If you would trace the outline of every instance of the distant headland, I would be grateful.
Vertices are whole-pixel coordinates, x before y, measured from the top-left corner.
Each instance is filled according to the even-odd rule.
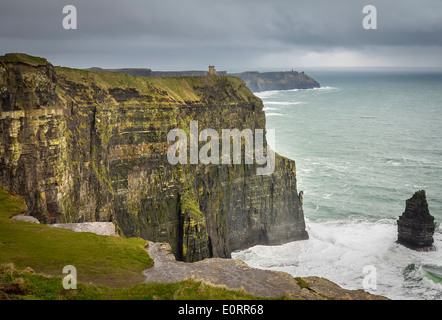
[[[216,71],[215,66],[209,66],[209,71],[194,70],[182,71],[153,71],[147,68],[133,68],[111,69],[104,69],[95,67],[86,69],[90,71],[105,72],[114,72],[147,77],[177,77],[188,76],[195,77],[211,75],[225,76],[227,75],[240,77],[246,84],[249,89],[253,92],[259,92],[273,90],[309,89],[315,88],[319,88],[320,84],[314,79],[302,72],[295,71],[267,72],[250,71],[239,73],[227,73],[227,71]]]
[[[273,90],[309,89],[319,88],[320,84],[315,80],[307,75],[303,72],[299,72],[291,70],[293,71],[279,72],[266,72],[262,73],[258,72],[247,72],[232,74],[231,75],[240,77],[246,84],[249,89],[254,92],[259,92]]]

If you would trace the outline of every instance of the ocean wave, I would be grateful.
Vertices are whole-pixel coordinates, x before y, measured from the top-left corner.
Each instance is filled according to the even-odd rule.
[[[325,199],[329,199],[333,196],[333,192],[329,193],[327,193],[321,198]]]
[[[278,108],[266,107],[265,108],[264,106],[263,111],[274,110],[280,110]]]
[[[240,259],[252,266],[257,268],[283,271],[297,277],[310,276],[319,276],[330,280],[347,289],[363,289],[364,267],[368,265],[376,267],[377,273],[377,288],[373,293],[382,295],[394,299],[441,299],[441,293],[438,283],[442,277],[442,268],[439,264],[442,259],[440,251],[428,253],[411,250],[396,243],[397,237],[397,228],[396,219],[362,217],[333,220],[329,219],[313,220],[306,218],[306,224],[309,235],[309,240],[292,242],[278,246],[258,246],[232,253],[232,257]],[[442,234],[435,234],[435,246],[441,245],[442,240]],[[422,269],[433,274],[434,279],[424,275]]]
[[[284,105],[282,106],[289,105],[294,105],[305,104],[305,102],[294,102],[278,101],[266,101],[265,100],[264,105]]]
[[[442,283],[442,267],[437,265],[423,265],[422,264],[421,269],[426,272],[426,275],[429,275],[431,279],[438,283]]]
[[[434,168],[440,166],[439,159],[429,157],[420,155],[415,155],[408,154],[404,155],[378,155],[373,157],[374,160],[382,162],[394,166],[400,166],[402,165],[407,167],[422,168]]]
[[[422,265],[419,269],[423,277],[423,283],[429,287],[433,289],[435,289],[439,291],[442,291],[442,268],[441,266],[433,265]]]
[[[404,184],[405,186],[409,188],[410,187],[412,187],[414,189],[418,189],[420,190],[428,188],[428,186],[426,185],[422,185],[412,184],[414,185],[408,184]]]
[[[266,113],[266,116],[284,116],[284,114],[276,113]]]
[[[397,83],[372,83],[372,90],[365,90],[367,82],[354,82],[348,77],[345,82],[338,79],[332,83],[323,83],[331,86],[307,90],[288,90],[264,92],[257,95],[263,97],[264,107],[271,108],[265,112],[283,113],[286,117],[267,117],[269,126],[279,130],[276,143],[277,151],[297,162],[298,191],[303,190],[305,195],[303,208],[310,239],[290,244],[284,247],[258,251],[254,257],[250,256],[256,267],[266,264],[265,259],[272,259],[266,266],[288,272],[296,276],[318,275],[340,284],[357,289],[361,289],[363,276],[362,269],[366,264],[377,267],[378,288],[376,293],[395,299],[442,299],[442,291],[434,289],[425,283],[433,284],[418,270],[421,265],[442,265],[442,211],[441,182],[437,175],[442,169],[442,140],[438,126],[442,110],[436,108],[437,100],[428,97],[426,101],[436,113],[425,108],[415,113],[414,101],[421,101],[414,90],[401,91],[401,95],[391,96],[390,88],[396,90]],[[437,224],[434,236],[434,245],[439,249],[434,252],[418,252],[397,244],[397,219],[404,210],[406,200],[418,189],[426,189],[431,214],[435,216]],[[295,102],[306,101],[309,106],[283,106],[282,102]],[[424,86],[419,91],[424,98],[428,92]],[[291,119],[296,119],[296,126],[292,125]],[[293,267],[286,262],[293,259]],[[413,270],[405,270],[413,264]],[[388,219],[381,222],[380,217]],[[433,97],[439,99],[442,95]]]
[[[330,86],[327,86],[323,87],[316,88],[302,89],[295,89],[285,90],[286,91],[295,91],[293,92],[300,91],[324,91],[339,90],[337,89],[339,88]],[[284,90],[280,90],[283,91],[285,91]]]
[[[265,99],[272,96],[280,93],[289,92],[308,91],[328,91],[339,90],[339,88],[330,86],[325,86],[323,87],[316,88],[302,89],[298,89],[278,90],[272,90],[259,92],[255,92],[254,95],[262,99]]]
[[[276,94],[280,93],[282,91],[278,90],[273,90],[271,91],[255,92],[254,95],[262,99],[264,99]]]
[[[434,290],[436,290],[440,292],[442,291],[442,284],[440,283],[436,283],[430,279],[428,279],[425,275],[422,280],[423,284]]]
[[[387,164],[391,164],[393,166],[401,166],[402,164],[402,163],[397,161],[391,160],[387,161]]]

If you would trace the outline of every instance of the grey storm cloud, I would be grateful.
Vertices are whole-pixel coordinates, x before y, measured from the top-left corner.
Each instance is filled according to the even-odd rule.
[[[278,1],[236,0],[215,1],[211,0],[166,0],[152,1],[130,0],[69,0],[65,1],[43,0],[3,0],[0,5],[0,53],[20,51],[44,56],[55,63],[80,67],[99,65],[106,67],[143,66],[180,68],[202,67],[215,61],[226,67],[261,67],[269,62],[270,57],[290,57],[297,54],[309,57],[338,51],[364,55],[376,54],[379,59],[384,55],[387,60],[400,54],[405,64],[408,60],[403,51],[422,56],[430,63],[439,59],[442,46],[442,1],[438,0],[375,0],[350,0],[326,1],[282,0]],[[77,7],[78,30],[66,30],[62,29],[62,8],[67,4]],[[366,30],[362,28],[363,13],[362,8],[368,4],[374,5],[377,10],[378,30]]]

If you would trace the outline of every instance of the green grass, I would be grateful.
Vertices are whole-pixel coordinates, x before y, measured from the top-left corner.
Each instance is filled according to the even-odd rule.
[[[300,288],[304,288],[308,289],[309,288],[309,284],[303,279],[299,277],[295,277],[295,279],[298,283],[300,287]]]
[[[77,289],[64,289],[62,284],[63,278],[59,276],[50,276],[42,274],[35,274],[32,269],[18,270],[11,264],[0,265],[0,283],[17,283],[24,294],[15,296],[25,300],[253,300],[260,299],[241,290],[230,290],[224,287],[210,285],[202,281],[198,281],[193,279],[186,279],[182,281],[173,283],[141,283],[130,287],[122,288],[110,288],[106,286],[99,286],[89,283],[77,283]]]
[[[36,271],[53,275],[61,275],[64,265],[74,265],[77,269],[78,280],[116,287],[136,284],[143,280],[142,271],[154,263],[144,248],[146,241],[140,238],[127,238],[111,236],[102,236],[91,233],[80,233],[65,229],[55,228],[45,225],[9,219],[13,215],[23,212],[25,208],[23,201],[20,197],[10,194],[5,188],[0,187],[0,263],[13,263],[20,268],[30,267]]]
[[[85,84],[92,83],[104,89],[111,89],[118,88],[125,89],[134,88],[142,95],[148,95],[156,98],[163,103],[184,103],[188,101],[198,102],[200,98],[193,89],[191,77],[171,78],[152,78],[135,76],[121,73],[109,72],[96,72],[87,70],[75,69],[64,67],[55,67],[57,74],[63,76],[68,80],[76,83]]]
[[[114,72],[101,72],[63,67],[54,67],[59,80],[56,88],[56,92],[61,100],[65,100],[65,94],[64,90],[73,82],[86,90],[80,90],[83,96],[76,102],[81,105],[81,99],[90,98],[94,95],[94,89],[92,85],[97,86],[105,91],[112,89],[135,89],[142,97],[135,96],[129,103],[137,103],[145,101],[154,106],[165,105],[211,103],[234,104],[256,100],[258,104],[259,99],[251,92],[239,77],[227,76],[190,77],[186,76],[178,77],[143,77]],[[10,53],[0,56],[0,63],[25,63],[32,66],[51,65],[46,59],[32,56],[22,53]]]
[[[45,225],[10,219],[11,216],[25,212],[26,206],[22,198],[12,194],[5,188],[0,185],[0,283],[17,283],[25,294],[16,296],[20,299],[37,300],[137,300],[141,299],[208,300],[254,300],[259,298],[240,290],[231,290],[221,286],[216,286],[192,279],[188,279],[173,283],[143,283],[144,277],[142,271],[152,265],[153,261],[144,248],[146,241],[139,238],[128,238],[105,236],[50,227]],[[64,290],[63,285],[63,268],[67,265],[74,265],[77,270],[77,290]]]
[[[0,219],[5,218],[9,218],[15,215],[25,212],[27,208],[25,203],[22,198],[16,195],[11,194],[4,186],[0,186]]]
[[[146,95],[154,98],[154,103],[168,104],[204,103],[205,93],[212,91],[212,88],[218,88],[219,93],[217,97],[217,102],[230,103],[235,103],[254,99],[258,99],[245,85],[243,81],[238,77],[229,76],[223,77],[219,76],[211,77],[144,77],[112,72],[100,72],[62,67],[55,67],[56,73],[69,81],[83,85],[94,84],[106,90],[118,88],[123,89],[136,89],[140,95]],[[237,97],[232,97],[234,93]],[[225,94],[228,90],[230,93]]]
[[[43,58],[32,56],[22,53],[9,53],[2,56],[0,56],[0,61],[11,62],[19,62],[28,64],[34,66],[36,66],[48,64],[47,60]]]

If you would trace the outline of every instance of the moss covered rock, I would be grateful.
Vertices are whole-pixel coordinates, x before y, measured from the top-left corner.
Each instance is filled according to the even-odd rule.
[[[139,236],[149,240],[169,243],[178,259],[194,261],[209,257],[230,257],[231,251],[258,244],[275,244],[307,238],[302,207],[297,194],[295,163],[276,154],[274,174],[262,176],[256,174],[257,164],[173,165],[167,161],[167,151],[172,143],[167,140],[168,131],[177,128],[188,129],[190,121],[198,121],[199,128],[213,128],[221,135],[221,129],[265,129],[265,117],[262,101],[252,94],[240,78],[219,76],[209,77],[148,78],[116,73],[91,71],[54,67],[44,59],[20,55],[0,56],[0,108],[1,112],[0,183],[26,198],[27,214],[35,217],[43,223],[61,223],[111,221],[115,223],[119,232],[127,236]]]

